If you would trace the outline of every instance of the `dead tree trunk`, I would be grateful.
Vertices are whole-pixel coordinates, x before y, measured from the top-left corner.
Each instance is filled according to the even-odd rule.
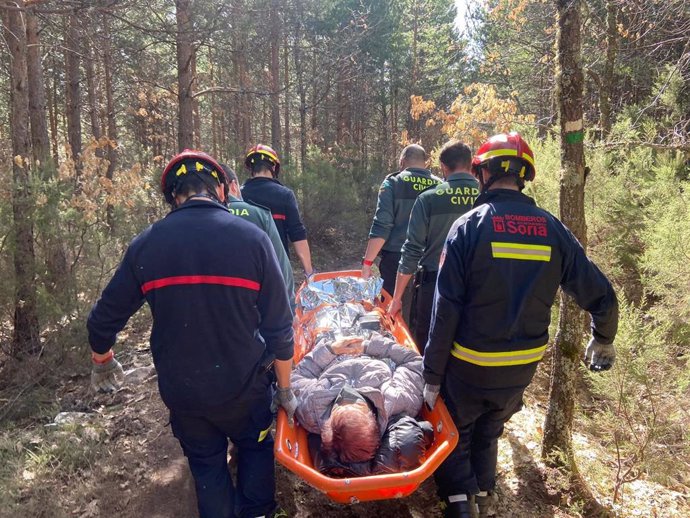
[[[13,170],[13,186],[12,190],[15,286],[14,315],[13,321],[14,327],[10,353],[17,358],[38,353],[40,349],[39,327],[36,303],[37,299],[35,278],[36,270],[34,250],[33,223],[33,200],[30,186],[31,182],[32,154],[30,142],[30,129],[29,96],[27,66],[27,45],[24,13],[15,9],[9,9],[7,13],[7,28],[5,36],[10,52],[10,122],[12,138]],[[20,8],[24,8],[24,1],[16,2]]]
[[[190,6],[190,0],[176,0],[176,9],[177,31],[176,42],[178,74],[178,150],[182,151],[186,148],[192,148],[194,144],[194,117],[192,89],[193,76],[192,69],[193,54],[192,35],[192,26]]]

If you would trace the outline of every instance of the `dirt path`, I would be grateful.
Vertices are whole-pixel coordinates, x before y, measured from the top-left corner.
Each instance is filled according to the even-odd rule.
[[[74,501],[86,502],[80,506],[65,509],[69,515],[87,518],[92,516],[169,518],[196,516],[195,494],[186,461],[168,426],[168,414],[158,395],[155,379],[151,378],[142,384],[124,389],[114,396],[99,396],[94,402],[105,425],[107,459],[81,487],[62,488],[74,493]],[[511,420],[500,442],[499,457],[498,516],[505,518],[560,518],[581,516],[576,502],[563,501],[557,481],[551,480],[539,458],[540,434],[545,402],[544,374],[542,372],[526,397],[526,408]],[[405,499],[363,503],[349,506],[337,505],[279,465],[277,471],[277,499],[290,517],[392,517],[431,518],[440,517],[433,480],[427,480],[418,491]],[[627,505],[619,508],[619,516],[679,517],[688,516],[683,509],[684,500],[681,495],[648,483],[646,490],[657,496],[659,502],[638,502],[631,493]],[[129,367],[145,364],[150,361],[145,347],[139,347],[133,355],[125,360]],[[578,435],[575,440],[591,449],[587,457],[596,457],[596,440]],[[586,474],[587,461],[583,458],[581,466]],[[75,390],[81,392],[85,387],[80,384]]]
[[[89,390],[86,366],[81,365],[72,373],[60,373],[61,387],[52,395],[61,411],[85,413],[77,424],[55,427],[37,421],[20,429],[0,430],[0,475],[10,475],[0,487],[0,518],[98,518],[191,518],[197,516],[194,488],[186,461],[168,426],[168,413],[159,397],[154,371],[142,381],[129,384],[113,395],[95,395]],[[545,468],[539,457],[541,431],[547,398],[547,379],[542,367],[525,397],[525,408],[509,422],[499,444],[498,516],[505,518],[561,518],[582,516],[578,503],[569,501],[559,478]],[[277,500],[290,517],[387,517],[440,518],[433,480],[428,480],[412,495],[404,499],[364,503],[348,506],[336,504],[283,468],[277,465]],[[624,492],[616,510],[620,517],[689,517],[688,496],[641,479]],[[601,441],[581,433],[574,436],[580,469],[602,501],[608,504],[615,464],[613,454],[602,449]],[[151,366],[148,344],[149,320],[140,314],[120,337],[118,357],[126,369]]]

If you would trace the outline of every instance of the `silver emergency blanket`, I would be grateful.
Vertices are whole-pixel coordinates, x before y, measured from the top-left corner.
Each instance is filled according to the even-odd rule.
[[[301,290],[299,303],[303,310],[308,311],[312,310],[323,304],[333,304],[354,303],[362,301],[373,303],[380,293],[383,281],[379,276],[363,279],[358,277],[344,276],[320,281],[312,281]]]
[[[336,306],[327,306],[318,311],[315,315],[313,324],[312,325],[314,329],[328,329],[336,332],[350,329],[356,326],[356,322],[365,312],[364,308],[361,304],[348,303]]]
[[[353,303],[346,303],[330,306],[325,306],[316,311],[313,319],[304,328],[304,335],[307,340],[309,351],[317,343],[323,339],[331,342],[343,336],[359,336],[366,339],[371,336],[373,330],[385,335],[389,333],[381,327],[380,315],[376,311],[368,312],[361,304]]]

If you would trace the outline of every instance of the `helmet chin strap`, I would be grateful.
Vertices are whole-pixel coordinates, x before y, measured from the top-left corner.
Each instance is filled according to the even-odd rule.
[[[525,184],[524,180],[514,173],[508,173],[502,176],[495,174],[488,173],[490,174],[488,181],[484,182],[484,176],[483,172],[484,168],[483,167],[478,177],[478,179],[480,184],[481,192],[484,193],[488,191],[493,184],[501,178],[511,177],[515,178],[518,189],[521,191],[525,188]]]
[[[207,193],[200,193],[194,194],[188,197],[182,204],[178,204],[173,190],[173,209],[177,208],[181,205],[185,203],[190,199],[194,197],[200,198],[198,197],[206,198],[225,206],[225,202],[221,201],[216,192],[216,186],[213,181],[208,179],[206,176],[202,175],[196,171],[193,171],[193,174],[196,174],[199,179],[206,185],[207,189]]]

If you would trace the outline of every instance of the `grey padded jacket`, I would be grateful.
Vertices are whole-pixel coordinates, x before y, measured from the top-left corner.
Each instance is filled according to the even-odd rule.
[[[329,351],[325,338],[318,342],[312,351],[301,360],[291,375],[291,384],[298,401],[296,414],[300,424],[311,433],[319,433],[325,421],[329,418],[332,404],[342,388],[347,384],[358,391],[372,402],[377,410],[380,433],[384,433],[390,418],[398,414],[405,414],[413,417],[418,415],[423,401],[422,357],[416,352],[400,345],[393,340],[373,332],[371,338],[364,341],[365,350],[361,356],[345,355],[336,355]]]

